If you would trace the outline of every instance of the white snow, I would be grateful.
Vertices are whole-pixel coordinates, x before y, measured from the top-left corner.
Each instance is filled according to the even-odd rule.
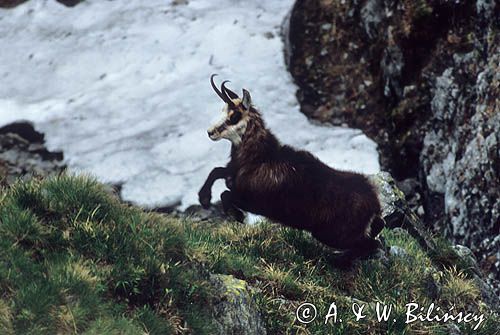
[[[231,79],[229,87],[240,93],[243,86],[250,91],[254,102],[261,111],[268,125],[282,142],[310,150],[330,166],[374,174],[379,168],[376,145],[358,130],[313,125],[300,113],[295,94],[296,88],[284,64],[283,47],[279,34],[281,21],[293,4],[293,0],[190,0],[188,4],[174,5],[171,1],[149,0],[110,1],[88,0],[71,9],[51,0],[32,0],[14,9],[0,11],[0,126],[16,120],[31,120],[38,130],[46,134],[47,144],[51,150],[62,150],[70,170],[91,173],[104,182],[123,184],[122,198],[147,207],[179,204],[181,209],[197,202],[197,192],[211,169],[227,163],[230,146],[228,142],[211,142],[205,131],[219,115],[222,104],[209,85],[209,74],[220,73],[218,80]],[[213,197],[214,201],[223,188],[223,182],[217,182]],[[265,37],[270,31],[274,38]]]

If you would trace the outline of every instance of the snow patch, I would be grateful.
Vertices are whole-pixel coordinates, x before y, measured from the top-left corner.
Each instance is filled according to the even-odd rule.
[[[5,84],[0,86],[0,126],[19,119],[34,121],[36,129],[46,134],[49,150],[62,150],[70,169],[93,174],[103,182],[122,184],[122,198],[146,207],[179,205],[182,209],[197,202],[197,191],[212,168],[226,164],[230,148],[229,143],[209,141],[205,131],[221,109],[221,102],[209,86],[209,74],[220,73],[220,79],[232,79],[230,87],[236,91],[244,87],[250,91],[270,129],[285,143],[311,151],[330,166],[367,173],[379,172],[377,146],[358,130],[314,125],[301,113],[295,96],[296,88],[284,64],[283,43],[279,38],[282,19],[293,4],[292,0],[259,1],[255,0],[191,0],[185,5],[173,5],[171,1],[149,0],[111,1],[87,0],[72,9],[53,1],[33,0],[10,10],[0,10],[0,77]],[[224,189],[224,183],[215,184],[213,199]]]

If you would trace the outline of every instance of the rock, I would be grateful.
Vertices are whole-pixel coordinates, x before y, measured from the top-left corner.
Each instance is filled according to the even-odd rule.
[[[475,285],[479,288],[483,301],[490,307],[500,313],[500,297],[496,293],[493,285],[495,285],[497,281],[488,280],[488,278],[484,279],[480,276],[475,273],[473,277]]]
[[[470,249],[462,245],[455,245],[452,247],[458,255],[474,268],[475,273],[480,273],[480,270],[477,264],[477,261],[472,252]]]
[[[491,274],[491,278],[487,278],[487,281],[491,284],[495,285],[497,295],[500,290],[500,282],[497,280],[491,280],[491,279],[500,277],[500,235],[489,237],[483,240],[480,245],[480,250],[482,250],[484,255],[490,255],[483,258],[480,263],[480,267],[484,270],[483,271]]]
[[[398,180],[417,180],[420,199],[409,199],[411,209],[418,209],[426,226],[454,242],[468,246],[478,258],[481,267],[500,279],[500,246],[494,237],[500,235],[500,99],[500,3],[491,0],[465,1],[396,1],[388,0],[342,1],[307,0],[297,1],[290,14],[286,53],[289,69],[299,88],[297,95],[304,114],[320,121],[338,124],[345,122],[364,131],[378,143],[383,169],[388,170]]]
[[[73,7],[80,3],[84,1],[85,0],[56,0],[60,3],[68,7]]]
[[[432,268],[429,268],[427,272],[424,283],[427,294],[431,299],[438,299],[439,295],[440,295],[442,290],[442,286],[440,284],[436,279],[434,276],[436,274],[436,270]]]
[[[396,257],[404,258],[408,257],[408,254],[406,250],[405,249],[398,246],[391,246],[389,250],[389,254]]]
[[[0,8],[12,8],[17,6],[27,1],[28,0],[0,0]]]
[[[17,6],[27,1],[28,0],[0,0],[0,8],[12,8]],[[68,7],[73,7],[85,0],[55,0],[58,2]]]
[[[497,306],[497,310],[500,310],[500,297],[497,296],[493,287],[497,282],[488,281],[488,278],[483,278],[482,273],[479,267],[476,259],[474,255],[470,249],[462,245],[454,245],[453,248],[460,257],[465,260],[470,264],[474,273],[473,278],[476,285],[479,289],[481,293],[482,299],[490,306]]]
[[[402,72],[404,65],[403,53],[400,48],[396,45],[392,45],[387,47],[384,51],[382,58],[380,67],[382,68],[383,74],[384,88],[383,86],[385,96],[390,99],[401,99],[403,94],[402,79]]]
[[[419,184],[416,178],[409,178],[401,181],[396,181],[396,184],[398,188],[402,191],[407,199],[413,194],[415,193],[419,186]]]
[[[378,30],[380,23],[384,20],[385,16],[382,0],[367,0],[361,8],[360,13],[361,18],[364,30],[370,39],[376,38],[378,34]]]
[[[176,6],[179,5],[186,5],[188,4],[188,0],[173,0],[172,5]]]
[[[420,184],[416,178],[408,178],[401,181],[396,181],[396,185],[404,194],[409,207],[414,212],[422,219],[424,218],[425,212],[424,208],[421,204],[421,200],[422,200]]]
[[[392,228],[397,228],[397,227],[405,229],[410,235],[414,237],[423,248],[428,251],[436,250],[435,243],[416,215],[408,206],[404,195],[397,187],[394,180],[388,172],[381,172],[370,177],[372,182],[377,187],[379,198],[381,202],[383,215],[387,227]]]
[[[390,174],[386,172],[381,172],[370,177],[373,183],[377,188],[382,207],[383,216],[387,227],[404,234],[408,233],[417,240],[421,247],[429,253],[437,256],[440,252],[433,239],[418,217],[414,214],[408,206],[404,198],[404,194],[399,190]],[[487,304],[493,308],[500,308],[500,301],[495,292],[497,281],[491,278],[485,276],[479,267],[472,251],[467,247],[460,245],[455,245],[452,249],[456,254],[457,258],[463,259],[466,264],[470,265],[472,272],[473,279],[480,291],[483,299]],[[430,273],[427,283],[427,284],[430,293],[437,296],[440,290],[439,286],[432,276],[431,272],[436,271],[433,269],[429,269]],[[397,257],[407,257],[408,253],[403,248],[396,246],[391,246],[388,252],[391,255]],[[442,264],[436,264],[435,268],[440,268]]]
[[[207,210],[200,205],[192,205],[188,207],[185,211],[181,212],[174,210],[171,214],[177,215],[181,217],[188,217],[192,220],[195,221],[218,220],[222,221],[227,220],[235,220],[225,213],[223,209],[220,200],[219,202],[212,204]]]
[[[255,303],[252,297],[252,288],[243,280],[237,279],[230,275],[212,274],[209,278],[209,282],[215,290],[215,295],[219,298],[210,308],[217,328],[218,334],[225,335],[241,335],[250,334],[248,335],[266,334],[265,324]]]
[[[463,334],[459,327],[455,324],[447,324],[446,326],[449,335],[461,335]]]
[[[16,122],[0,128],[0,184],[8,185],[14,183],[17,178],[27,179],[33,176],[45,176],[57,174],[64,170],[63,155],[61,152],[52,152],[46,149],[44,145],[44,135],[36,131],[30,123],[22,122]]]

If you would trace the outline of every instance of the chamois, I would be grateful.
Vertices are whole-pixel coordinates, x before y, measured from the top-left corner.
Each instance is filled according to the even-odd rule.
[[[357,173],[336,170],[323,163],[309,152],[295,149],[289,146],[280,144],[276,137],[267,129],[260,114],[252,104],[250,93],[244,88],[242,98],[225,86],[228,81],[224,81],[219,90],[215,84],[212,75],[210,79],[213,89],[224,102],[223,119],[207,130],[210,138],[215,141],[225,138],[231,141],[231,158],[226,167],[217,167],[212,170],[198,194],[201,205],[207,209],[210,205],[212,184],[218,179],[225,179],[227,188],[221,195],[222,206],[225,212],[242,222],[244,217],[242,210],[265,216],[273,221],[295,228],[309,231],[318,240],[328,246],[346,251],[344,259],[350,264],[353,259],[373,253],[380,244],[375,238],[384,226],[380,204],[374,188],[366,177]]]

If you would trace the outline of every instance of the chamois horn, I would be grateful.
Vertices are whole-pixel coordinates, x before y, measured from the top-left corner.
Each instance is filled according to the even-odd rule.
[[[235,106],[234,105],[230,98],[224,93],[219,90],[215,84],[213,80],[214,77],[218,75],[216,74],[212,74],[210,79],[211,83],[211,85],[214,90],[221,99],[229,105],[231,106]]]
[[[219,90],[213,80],[214,77],[218,75],[216,74],[212,74],[210,79],[211,83],[211,85],[213,89],[222,100],[227,103],[229,99]]]
[[[222,92],[224,93],[232,99],[236,99],[240,97],[234,92],[226,87],[225,84],[227,82],[231,82],[228,80],[223,81],[223,82],[221,86],[222,88]]]

